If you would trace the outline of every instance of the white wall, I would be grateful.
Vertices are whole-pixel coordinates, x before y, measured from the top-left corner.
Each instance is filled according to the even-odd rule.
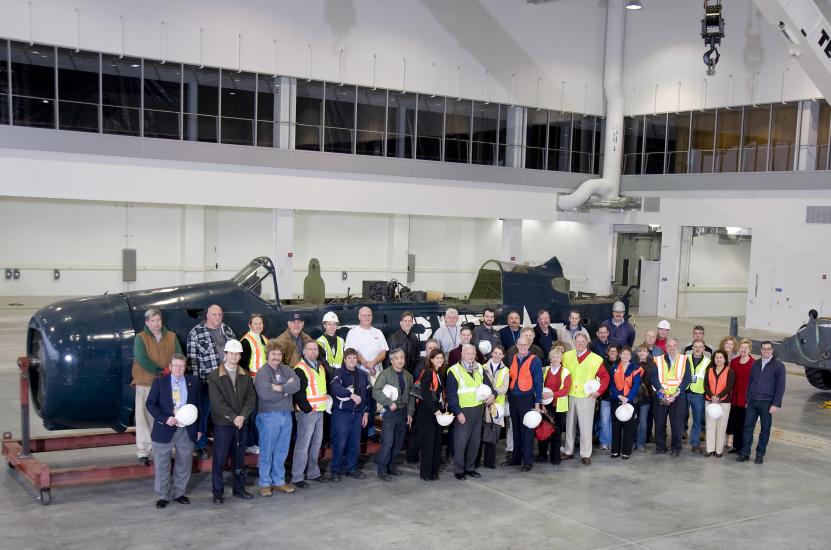
[[[120,53],[123,43],[126,54],[199,64],[336,81],[423,92],[537,106],[537,82],[540,78],[540,105],[560,109],[562,81],[566,81],[563,108],[577,112],[602,113],[602,72],[605,2],[569,0],[533,5],[521,0],[237,0],[233,2],[218,0],[36,0],[32,2],[31,31],[26,0],[5,0],[0,21],[0,37]],[[76,7],[79,11],[79,31],[76,35]],[[123,16],[124,32],[120,30],[119,16]],[[311,68],[308,61],[308,44],[311,48]],[[200,28],[204,30],[200,53]],[[243,35],[238,52],[238,34]],[[406,57],[406,82],[403,61]],[[373,54],[376,58],[373,78]]]
[[[720,244],[717,234],[706,234],[694,238],[690,252],[690,265],[688,278],[689,286],[685,289],[681,287],[680,292],[686,292],[685,317],[716,316],[745,316],[747,305],[747,286],[751,247],[751,240],[739,241],[735,244]]]

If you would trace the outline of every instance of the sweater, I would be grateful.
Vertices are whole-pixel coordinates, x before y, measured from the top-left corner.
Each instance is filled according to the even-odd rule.
[[[280,364],[276,370],[267,364],[256,372],[254,383],[258,399],[257,406],[257,413],[263,413],[277,411],[293,411],[293,394],[300,389],[300,380],[294,370],[286,365]],[[272,388],[272,384],[282,386],[283,392],[277,392]],[[279,374],[280,380],[276,379]]]
[[[748,355],[749,359],[745,364],[740,363],[740,356],[735,357],[730,363],[730,369],[734,372],[735,380],[733,388],[733,393],[731,397],[731,402],[733,406],[746,407],[747,403],[747,391],[750,374],[754,361],[753,355]]]

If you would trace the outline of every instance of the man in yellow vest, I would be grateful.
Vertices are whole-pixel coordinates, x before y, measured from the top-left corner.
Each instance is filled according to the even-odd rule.
[[[704,387],[705,373],[712,360],[706,354],[704,340],[695,340],[691,345],[692,353],[687,358],[687,369],[690,373],[691,381],[686,393],[687,402],[692,414],[692,424],[690,430],[690,436],[691,452],[699,454],[704,454],[700,442],[700,437],[705,410]]]
[[[690,371],[687,367],[686,357],[678,351],[678,339],[671,338],[666,341],[666,354],[655,357],[656,375],[651,381],[655,394],[654,413],[656,448],[652,454],[663,454],[667,453],[666,436],[666,424],[669,417],[671,432],[671,456],[677,458],[680,454],[684,424],[687,412],[686,391],[689,386],[691,379]]]
[[[311,340],[306,342],[303,348],[303,356],[294,368],[300,380],[300,390],[294,394],[296,428],[295,446],[292,461],[292,482],[296,487],[305,488],[309,485],[304,479],[320,482],[328,481],[321,473],[318,463],[318,459],[323,437],[323,416],[328,402],[326,370],[318,360],[319,350],[317,341]]]
[[[345,342],[343,338],[338,336],[336,332],[339,324],[339,318],[335,313],[330,311],[324,314],[322,322],[324,333],[317,340],[320,350],[322,360],[328,366],[330,374],[336,369],[341,367],[343,363],[343,357],[345,346]]]
[[[588,350],[589,339],[583,332],[576,332],[573,337],[574,349],[567,351],[563,357],[563,367],[571,373],[572,382],[568,400],[568,408],[566,420],[566,437],[564,453],[562,459],[573,459],[575,438],[575,431],[579,426],[580,436],[580,452],[582,464],[591,465],[593,423],[596,398],[606,390],[610,381],[608,373],[605,368],[601,368],[604,360],[598,355]],[[586,386],[589,381],[596,381],[600,386],[588,393]]]

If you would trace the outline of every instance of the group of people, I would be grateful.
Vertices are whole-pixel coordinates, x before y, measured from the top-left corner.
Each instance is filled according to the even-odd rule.
[[[704,342],[704,328],[696,325],[690,343],[683,349],[665,320],[646,332],[643,343],[634,347],[635,329],[625,318],[625,304],[615,303],[612,318],[603,322],[592,339],[575,310],[559,331],[552,326],[550,312],[540,310],[534,327],[521,327],[519,312],[508,312],[504,328],[495,328],[496,311],[484,309],[479,326],[460,325],[458,311],[447,309],[442,326],[425,343],[423,356],[411,311],[400,314],[400,329],[388,337],[372,325],[373,313],[367,306],[359,309],[359,322],[344,338],[338,335],[339,319],[333,311],[322,316],[323,334],[315,340],[304,331],[304,318],[293,313],[284,332],[270,341],[264,334],[264,317],[251,314],[247,332],[239,340],[223,319],[222,307],[213,304],[188,335],[185,356],[174,333],[165,328],[158,308],[145,312],[145,328],[134,340],[133,384],[136,389],[136,445],[140,464],[155,464],[156,507],[189,502],[186,492],[193,456],[206,460],[210,418],[212,426],[212,501],[222,505],[225,497],[223,469],[230,461],[235,498],[254,498],[245,486],[245,453],[258,454],[259,492],[263,497],[347,478],[365,478],[358,461],[362,440],[379,440],[375,463],[379,480],[388,481],[401,474],[396,458],[406,447],[406,461],[417,464],[421,480],[438,480],[445,461],[451,462],[455,479],[479,478],[479,467],[496,468],[498,442],[504,429],[506,444],[504,466],[515,466],[527,473],[537,461],[558,464],[579,454],[582,463],[590,466],[594,436],[612,458],[628,459],[654,437],[656,454],[681,455],[682,437],[687,431],[692,452],[721,458],[732,435],[732,452],[740,462],[749,460],[755,424],[762,420],[755,461],[762,464],[770,434],[772,416],[780,408],[785,386],[785,366],[773,356],[773,344],[764,341],[759,360],[751,357],[751,342],[725,336],[714,350]],[[198,408],[197,420],[189,425],[177,421],[177,411],[187,404]],[[328,475],[320,471],[319,460],[324,444],[332,449]],[[293,443],[290,480],[286,479],[286,459]],[[375,433],[375,415],[381,415],[381,438]]]

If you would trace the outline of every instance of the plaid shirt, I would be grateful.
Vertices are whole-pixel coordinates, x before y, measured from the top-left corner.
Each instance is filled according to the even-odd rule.
[[[200,379],[206,380],[211,372],[221,365],[220,358],[215,346],[209,330],[204,321],[197,325],[190,331],[187,341],[187,355],[193,369]],[[223,323],[222,328],[227,339],[237,339],[232,329]]]

